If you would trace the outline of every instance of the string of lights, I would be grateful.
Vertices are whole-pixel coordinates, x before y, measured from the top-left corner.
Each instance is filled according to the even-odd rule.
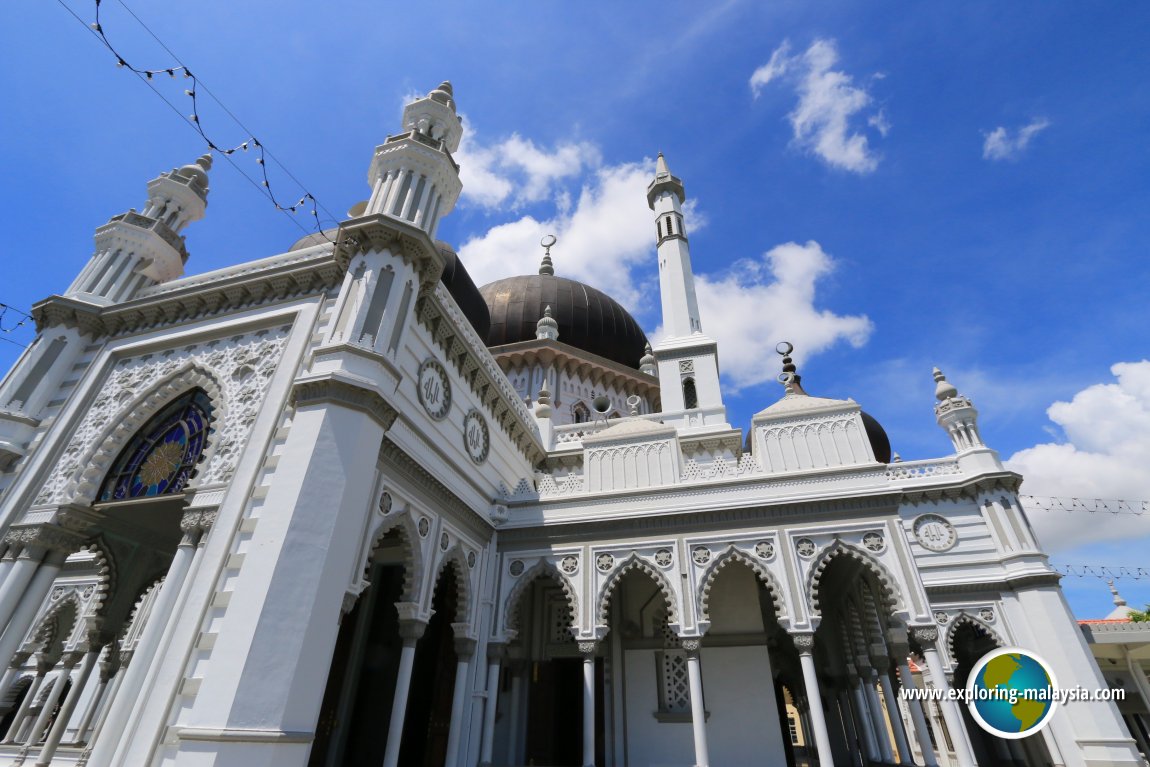
[[[1055,564],[1051,566],[1058,572],[1064,575],[1084,578],[1093,577],[1105,580],[1117,580],[1124,579],[1137,580],[1150,579],[1150,570],[1139,567],[1120,567],[1096,565],[1083,565]]]
[[[1057,497],[1026,495],[1020,495],[1019,499],[1028,511],[1037,510],[1052,512],[1079,512],[1103,514],[1145,515],[1150,509],[1150,501],[1133,501],[1121,499],[1098,499],[1071,497]]]
[[[176,61],[173,66],[150,69],[133,66],[111,42],[101,21],[101,0],[95,0],[95,21],[89,24],[62,0],[56,0],[60,5],[97,37],[116,59],[117,65],[130,71],[142,81],[177,114],[199,134],[210,150],[224,157],[232,167],[270,201],[276,209],[288,215],[290,220],[306,234],[310,233],[292,214],[309,206],[315,230],[331,243],[319,222],[319,208],[332,219],[337,219],[307,189],[235,116],[172,51],[126,4],[119,2],[163,48]],[[199,94],[201,90],[212,99],[244,130],[248,138],[227,149],[211,138],[204,128],[200,113]],[[269,157],[301,188],[303,194],[295,204],[284,205],[273,190],[267,167]],[[155,87],[155,80],[163,74],[174,80],[178,75],[190,81],[184,92],[191,100],[191,114],[186,114]],[[260,181],[254,179],[233,160],[232,155],[250,150],[257,154],[256,162],[260,170]]]
[[[7,304],[0,302],[0,332],[7,333],[11,333],[28,324],[33,319],[31,315],[26,313]],[[20,318],[13,324],[6,324],[5,318],[10,312]]]

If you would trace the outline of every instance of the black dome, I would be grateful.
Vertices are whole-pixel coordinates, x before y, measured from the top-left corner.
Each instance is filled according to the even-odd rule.
[[[860,414],[863,422],[866,435],[878,462],[886,464],[891,462],[892,452],[889,439],[885,431],[878,421],[863,410]]]
[[[455,252],[443,243],[437,243],[441,252],[445,258],[445,265],[440,279],[481,339],[486,339],[490,332],[491,320],[487,303]]]
[[[552,318],[558,323],[559,341],[638,370],[647,342],[646,336],[629,312],[613,299],[596,289],[574,280],[543,274],[506,278],[483,286],[480,290],[490,312],[491,327],[487,337],[487,345],[491,347],[536,339],[537,324],[547,306],[551,307]]]

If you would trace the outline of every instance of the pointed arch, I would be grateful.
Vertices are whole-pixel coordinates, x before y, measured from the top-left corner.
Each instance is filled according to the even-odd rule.
[[[518,633],[522,600],[531,584],[538,579],[549,577],[555,580],[562,590],[572,614],[572,629],[577,630],[579,622],[579,612],[578,597],[570,580],[552,563],[545,558],[541,558],[520,576],[504,601],[504,630],[508,633]]]
[[[105,609],[115,591],[117,583],[117,571],[116,564],[111,555],[111,548],[100,534],[83,546],[94,555],[94,564],[98,578],[98,582],[90,613],[99,618],[103,618]]]
[[[37,623],[31,634],[32,642],[39,645],[39,652],[46,658],[56,658],[61,654],[82,614],[82,604],[77,594],[72,590],[59,598],[57,603],[51,606]]]
[[[814,560],[808,577],[807,592],[812,611],[817,615],[821,615],[822,610],[820,589],[823,575],[832,561],[841,557],[852,560],[865,571],[871,574],[878,586],[881,603],[888,613],[895,613],[904,609],[904,603],[897,582],[885,566],[868,553],[863,550],[836,538],[834,542],[825,548]]]
[[[678,624],[680,620],[679,616],[678,601],[672,584],[658,568],[639,556],[635,551],[624,562],[615,568],[600,588],[596,614],[597,626],[607,626],[610,599],[616,586],[629,571],[634,570],[641,571],[652,579],[663,595],[668,614],[668,624]]]
[[[470,575],[471,571],[460,543],[456,542],[453,546],[444,553],[437,566],[431,590],[428,596],[428,608],[433,604],[440,580],[445,574],[445,570],[451,569],[456,582],[458,598],[453,623],[465,623],[470,625],[471,621],[473,596],[472,592]]]
[[[769,592],[774,608],[776,618],[781,625],[785,626],[789,624],[789,620],[782,590],[777,581],[766,566],[748,553],[730,544],[727,549],[713,559],[701,577],[697,597],[700,621],[710,621],[709,613],[711,592],[716,578],[722,569],[733,563],[739,563],[750,569]]]
[[[950,658],[957,664],[957,656],[955,644],[956,633],[964,626],[970,626],[976,631],[984,634],[988,637],[1000,648],[1008,645],[999,634],[984,621],[964,611],[951,621],[945,632],[946,645]]]
[[[68,466],[60,466],[57,471],[64,471],[67,475],[60,478],[64,483],[59,492],[59,500],[86,505],[96,501],[101,484],[113,464],[138,431],[172,401],[195,388],[203,389],[211,404],[212,410],[207,442],[199,462],[200,466],[205,466],[210,462],[216,447],[216,440],[211,437],[226,419],[227,404],[223,393],[224,387],[216,373],[196,362],[189,362],[156,383],[142,395],[127,398],[113,414],[104,427],[75,456]],[[197,486],[197,477],[192,477],[188,487]]]
[[[423,555],[417,523],[409,508],[388,515],[374,533],[371,544],[362,568],[364,582],[368,581],[373,557],[388,534],[394,532],[404,550],[404,572],[401,602],[417,602],[422,584],[422,571]]]

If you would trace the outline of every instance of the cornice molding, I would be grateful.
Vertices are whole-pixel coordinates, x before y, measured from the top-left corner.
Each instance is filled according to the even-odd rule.
[[[399,412],[377,391],[366,382],[361,383],[331,374],[319,377],[297,380],[293,387],[292,396],[296,406],[320,403],[330,403],[343,406],[363,412],[377,421],[385,430],[391,427]]]
[[[1056,572],[1035,573],[984,580],[956,583],[925,585],[926,592],[930,598],[984,592],[999,593],[1005,590],[1018,590],[1032,587],[1057,586],[1063,576]]]

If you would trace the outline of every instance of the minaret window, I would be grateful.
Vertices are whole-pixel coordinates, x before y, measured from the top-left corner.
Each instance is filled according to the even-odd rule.
[[[661,221],[657,221],[657,234],[659,239],[662,239],[662,225]]]
[[[397,350],[409,309],[412,296],[413,288],[412,284],[409,280],[405,286],[402,296],[398,312],[393,327],[388,349],[389,353],[393,353]]]
[[[666,218],[667,235],[669,236],[673,234],[672,219],[671,215],[667,215]]]
[[[693,378],[685,378],[682,384],[684,399],[684,409],[694,409],[698,407],[698,400],[695,381]]]
[[[210,427],[211,401],[202,389],[194,389],[171,403],[148,422],[122,451],[105,479],[98,497],[101,502],[160,496],[182,492],[193,476],[206,448]]]
[[[590,421],[590,409],[582,402],[578,402],[572,407],[573,421],[575,423],[585,423]]]

